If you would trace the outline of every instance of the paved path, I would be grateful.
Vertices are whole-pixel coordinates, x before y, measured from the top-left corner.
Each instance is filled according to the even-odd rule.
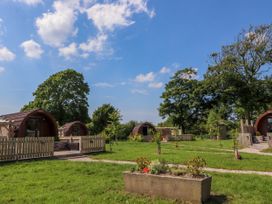
[[[257,171],[245,170],[232,170],[215,168],[211,168],[207,167],[208,168],[204,168],[204,170],[210,172],[225,173],[244,174],[254,174],[268,176],[272,176],[272,172]],[[73,157],[69,158],[69,157],[63,159],[76,162],[98,162],[116,164],[136,164],[135,162],[129,161],[122,161],[108,160],[102,159],[104,160],[98,160],[92,159],[88,156],[81,156],[77,157]],[[184,165],[178,165],[178,167],[183,168],[187,167]],[[177,165],[171,164],[168,165],[171,166],[175,166]]]
[[[262,152],[261,151],[268,148],[269,147],[267,143],[261,143],[257,144],[254,144],[250,147],[239,150],[241,152],[247,153],[251,153],[261,155],[272,156],[272,153],[268,153]]]

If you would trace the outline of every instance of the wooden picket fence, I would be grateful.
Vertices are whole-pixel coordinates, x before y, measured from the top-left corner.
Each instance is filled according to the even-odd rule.
[[[33,137],[15,138],[1,137],[0,140],[0,161],[10,161],[21,160],[38,158],[47,157],[52,157],[54,154],[54,137]]]
[[[79,139],[79,149],[80,153],[86,153],[101,152],[105,151],[105,141],[102,137],[98,136],[80,136]]]

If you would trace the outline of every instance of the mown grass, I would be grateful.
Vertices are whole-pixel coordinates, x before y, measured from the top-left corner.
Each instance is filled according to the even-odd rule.
[[[139,157],[146,157],[152,160],[160,158],[164,158],[167,162],[172,163],[179,163],[181,164],[190,159],[194,157],[199,156],[205,159],[208,167],[220,168],[227,169],[248,170],[267,171],[272,171],[272,156],[267,156],[244,153],[241,153],[242,157],[242,160],[236,160],[233,153],[232,148],[233,143],[232,140],[215,141],[213,140],[195,140],[197,141],[181,142],[178,143],[178,148],[175,147],[176,143],[174,142],[162,143],[162,153],[159,157],[157,154],[156,147],[156,143],[133,142],[129,141],[125,142],[119,142],[113,146],[113,152],[107,152],[100,154],[90,156],[95,159],[125,160],[129,161],[133,161]]]
[[[25,203],[88,203],[115,204],[124,203],[128,204],[149,203],[181,203],[176,201],[151,198],[146,196],[142,196],[125,193],[122,172],[122,171],[130,169],[130,165],[105,164],[101,163],[89,163],[49,160],[42,161],[22,162],[6,164],[0,166],[0,203]],[[225,174],[212,173],[213,178],[212,187],[212,198],[208,203],[259,203],[266,204],[271,203],[272,197],[272,177],[251,175]]]

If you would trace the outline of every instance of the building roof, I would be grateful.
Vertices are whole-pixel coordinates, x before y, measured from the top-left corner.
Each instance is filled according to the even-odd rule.
[[[137,125],[133,128],[132,133],[134,135],[139,134],[139,133],[141,130],[143,126],[147,126],[153,129],[154,130],[156,130],[154,125],[148,122],[143,122],[145,123],[141,123]]]
[[[63,131],[64,136],[68,134],[71,128],[75,125],[80,125],[81,127],[82,128],[83,128],[87,135],[88,131],[88,130],[85,124],[80,121],[72,121],[74,122],[70,122],[65,124],[59,128],[59,130]]]
[[[41,109],[36,109],[34,110],[33,110],[21,112],[14,113],[3,115],[0,116],[0,120],[4,121],[9,122],[14,126],[17,128],[19,128],[26,118],[31,115],[36,113],[40,113],[44,114],[48,117],[55,122],[55,120],[53,116],[47,112]]]
[[[263,118],[271,114],[272,116],[272,110],[269,110],[265,112],[258,117],[255,123],[255,125],[254,125],[257,130],[259,126],[259,125]]]

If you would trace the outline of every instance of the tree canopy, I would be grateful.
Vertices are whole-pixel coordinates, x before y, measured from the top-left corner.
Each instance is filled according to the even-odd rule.
[[[41,108],[51,113],[61,125],[66,124],[64,123],[79,120],[86,123],[89,119],[88,112],[88,95],[90,90],[88,84],[84,82],[84,78],[82,74],[77,72],[72,69],[67,69],[54,74],[51,76],[41,84],[40,84],[36,90],[33,94],[34,100],[30,102],[21,109],[24,110],[29,110],[37,108]]]
[[[99,107],[93,112],[91,120],[91,123],[88,124],[91,134],[98,134],[102,132],[108,125],[110,123],[113,112],[114,114],[120,111],[110,104],[103,104],[103,105]]]
[[[203,78],[199,77],[196,79],[197,71],[191,68],[185,68],[176,72],[175,74],[166,85],[165,90],[161,97],[164,101],[160,104],[159,111],[162,118],[169,117],[174,125],[180,127],[184,130],[192,131],[197,123],[198,127],[200,124],[207,120],[210,110],[215,110],[210,113],[210,118],[214,118],[215,113],[219,114],[222,120],[231,119],[244,118],[250,120],[256,118],[258,114],[272,105],[272,77],[271,73],[272,53],[272,25],[261,25],[256,27],[251,27],[247,30],[241,32],[234,43],[222,47],[220,51],[211,54],[211,62]]]
[[[171,118],[173,125],[180,127],[184,133],[187,129],[201,118],[202,111],[202,107],[204,104],[204,99],[202,95],[200,87],[201,87],[200,81],[195,78],[197,73],[195,69],[191,68],[185,68],[185,69],[177,71],[170,81],[166,84],[165,89],[161,97],[163,101],[160,105],[159,110],[160,114],[163,118],[167,117]]]

